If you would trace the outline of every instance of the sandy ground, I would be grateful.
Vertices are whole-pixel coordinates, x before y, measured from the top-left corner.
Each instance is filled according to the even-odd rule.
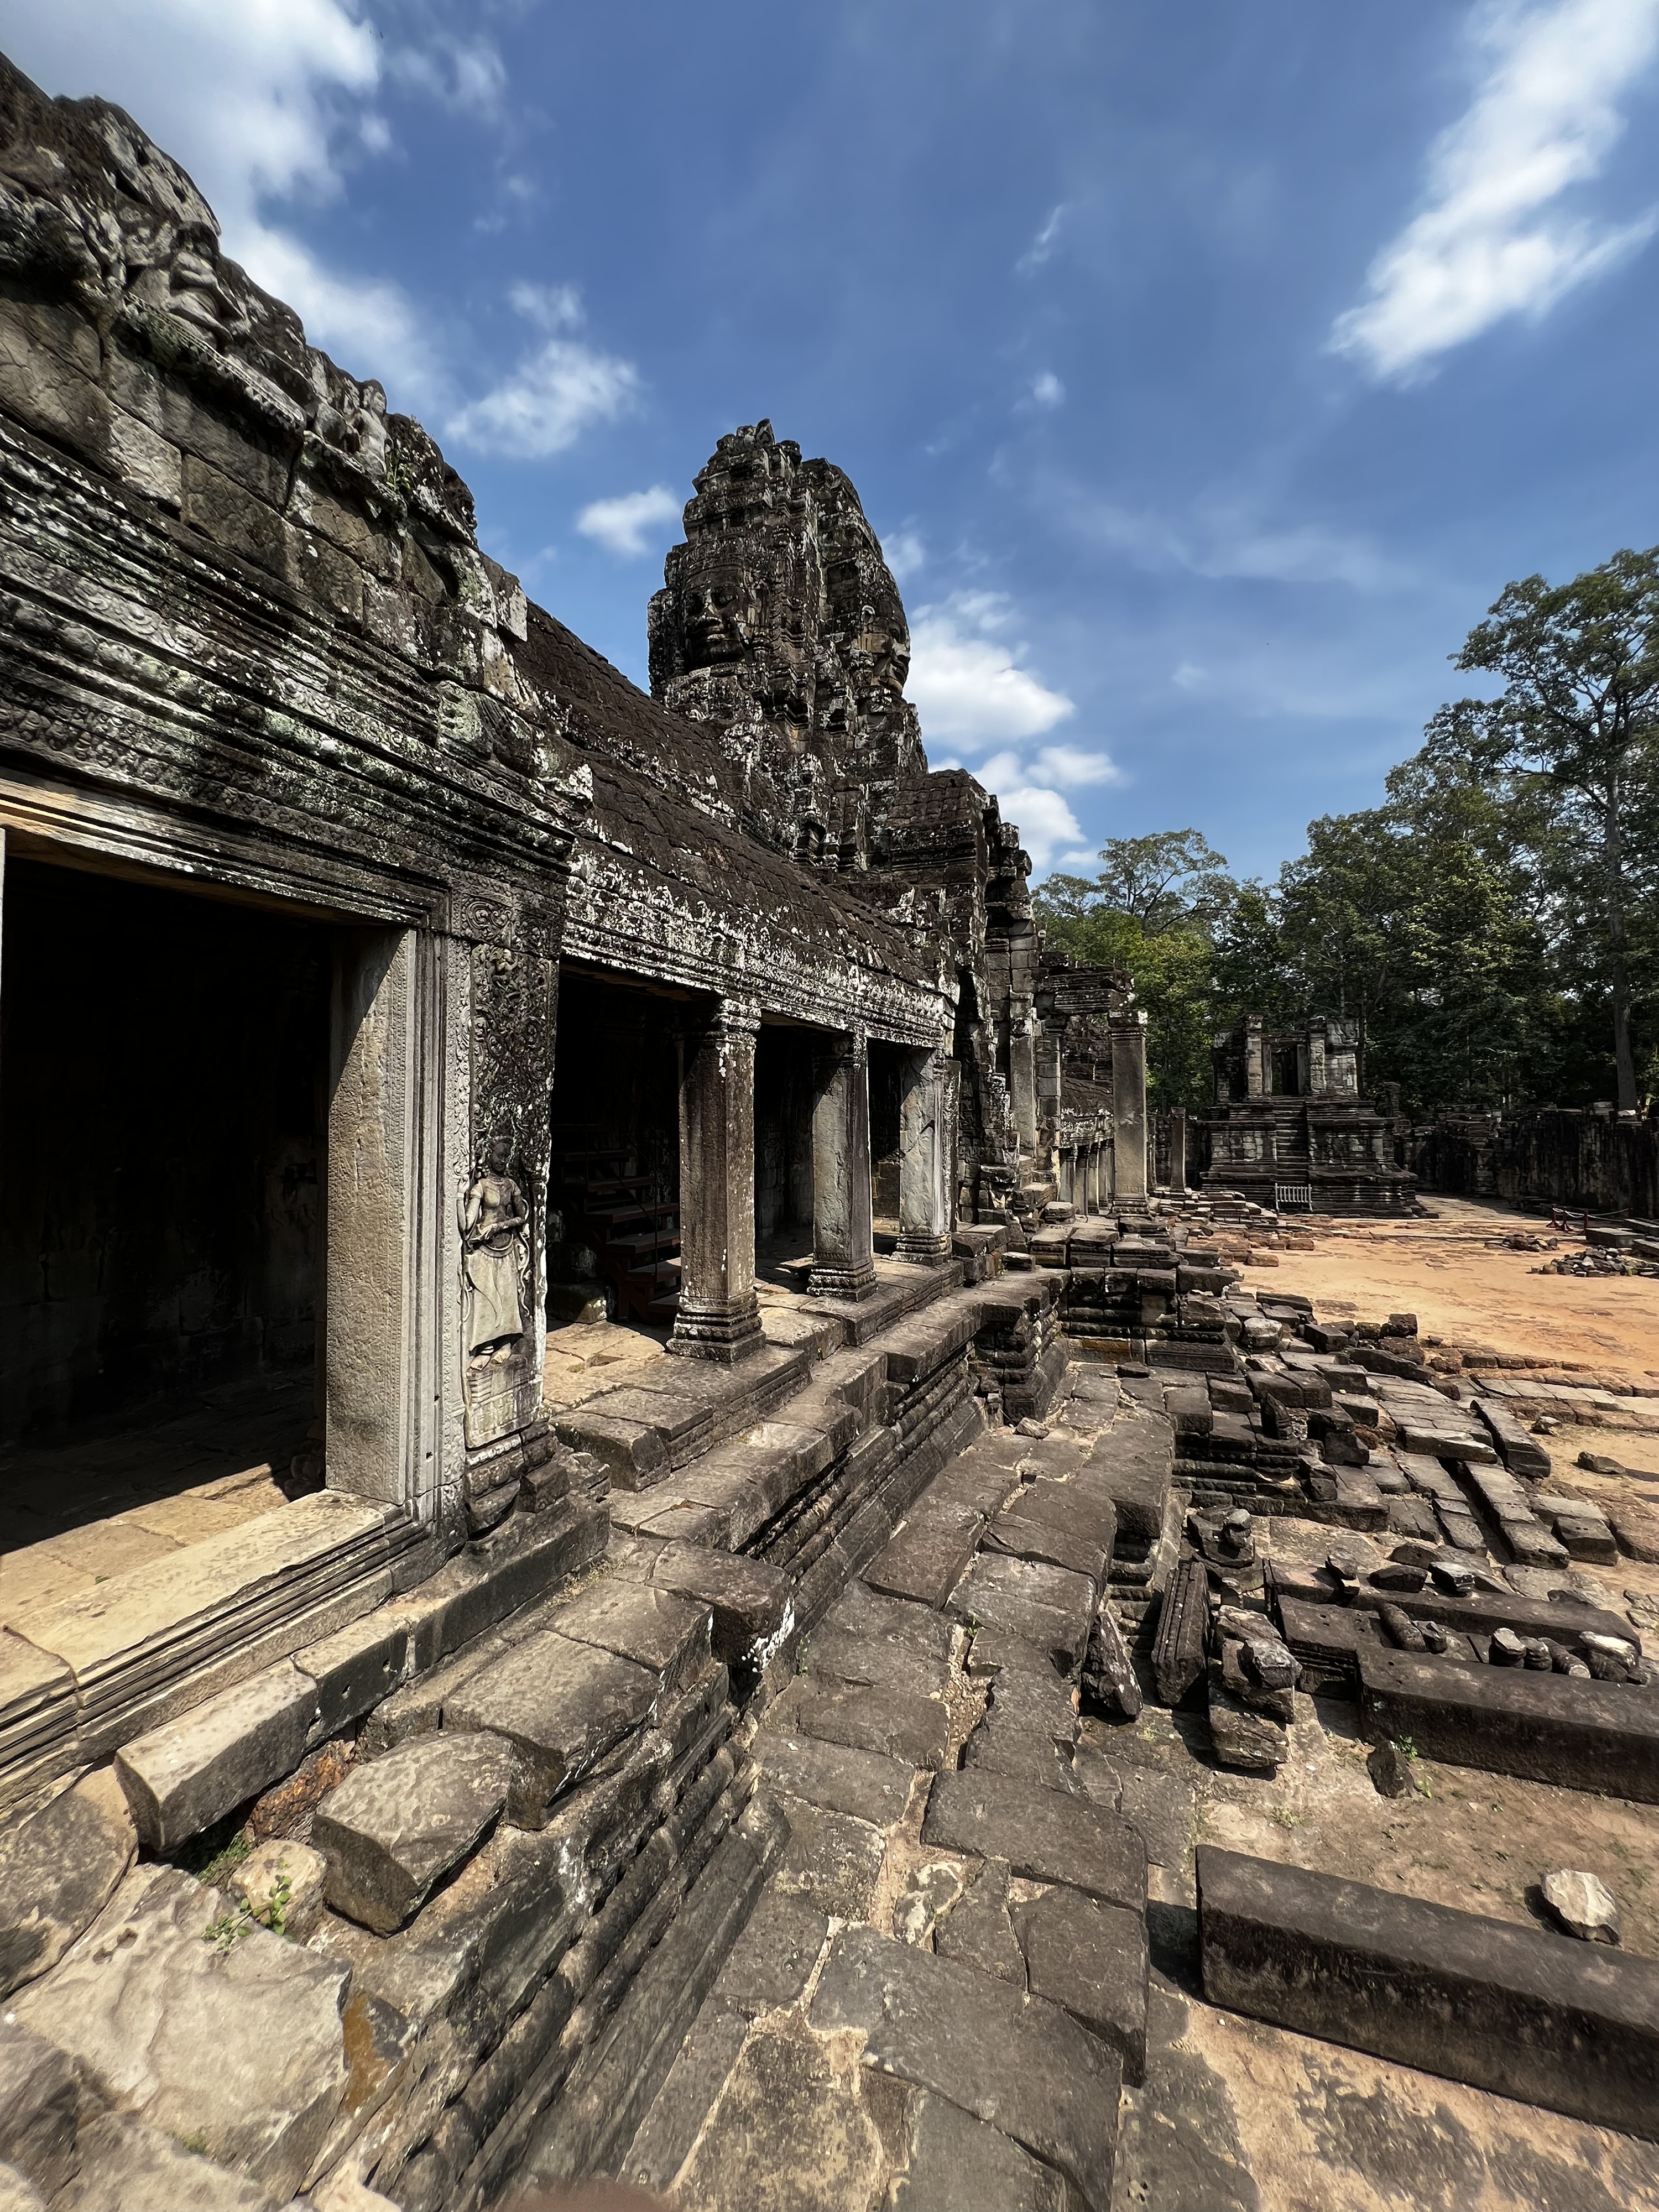
[[[1428,1200],[1434,1218],[1318,1230],[1315,1250],[1279,1250],[1277,1269],[1246,1268],[1245,1285],[1267,1296],[1277,1287],[1308,1295],[1323,1314],[1381,1318],[1391,1311],[1415,1311],[1422,1334],[1523,1358],[1583,1361],[1598,1371],[1659,1380],[1659,1278],[1580,1279],[1536,1273],[1541,1255],[1486,1247],[1486,1240],[1515,1231],[1549,1235],[1547,1221],[1488,1204],[1436,1196]],[[1582,1248],[1582,1239],[1557,1232],[1562,1249]]]

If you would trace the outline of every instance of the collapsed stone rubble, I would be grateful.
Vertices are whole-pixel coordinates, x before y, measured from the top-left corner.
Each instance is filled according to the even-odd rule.
[[[307,343],[296,318],[222,256],[212,211],[131,119],[100,101],[52,102],[0,63],[0,691],[8,1040],[0,1097],[44,1172],[3,1226],[7,1570],[0,1620],[0,2202],[66,2212],[480,2212],[520,2189],[620,2176],[708,2212],[787,2201],[866,2212],[1072,2211],[1156,2197],[1157,2119],[1215,2194],[1243,2164],[1183,2119],[1179,1975],[1237,2012],[1648,2138],[1659,2005],[1640,1893],[1595,1871],[1593,1821],[1537,1869],[1547,1929],[1195,1840],[1200,1820],[1278,1811],[1347,1728],[1364,1767],[1347,1826],[1404,1816],[1457,1771],[1598,1808],[1659,1803],[1659,1729],[1648,1671],[1659,1516],[1616,1459],[1559,1474],[1539,1436],[1558,1422],[1656,1423],[1632,1385],[1428,1345],[1410,1313],[1340,1322],[1243,1272],[1277,1237],[1286,1179],[1364,1212],[1413,1202],[1340,1021],[1281,1041],[1248,1025],[1199,1191],[1173,1121],[1155,1183],[1143,1020],[1123,978],[1044,951],[1016,829],[970,775],[929,771],[905,682],[904,608],[850,481],[759,422],[719,441],[649,612],[649,698],[535,606],[477,544],[469,494],[422,430]],[[167,1023],[165,1054],[119,1060],[99,1024]],[[67,1036],[52,960],[66,946],[94,998]]]

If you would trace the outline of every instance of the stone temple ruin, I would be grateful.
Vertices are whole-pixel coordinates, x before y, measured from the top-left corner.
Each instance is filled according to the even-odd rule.
[[[0,64],[0,820],[4,837],[0,1247],[0,2206],[471,2212],[535,2187],[620,2175],[690,2207],[1081,2208],[1225,2203],[1244,2155],[1191,2119],[1174,2050],[1182,1925],[1210,2005],[1506,2095],[1618,2142],[1658,2133],[1659,1966],[1626,1952],[1194,1839],[1199,1777],[1272,1789],[1317,1690],[1347,1701],[1388,1774],[1422,1759],[1647,1807],[1659,1802],[1659,1725],[1633,1623],[1560,1570],[1658,1550],[1644,1523],[1565,1492],[1496,1382],[1465,1401],[1438,1388],[1409,1316],[1342,1328],[1243,1285],[1216,1237],[1292,1159],[1362,1203],[1407,1205],[1336,1022],[1308,1033],[1293,1156],[1256,1024],[1212,1120],[1200,1192],[1150,1188],[1144,1024],[1123,978],[1044,955],[1016,829],[968,774],[927,769],[899,593],[848,479],[759,423],[720,441],[649,611],[649,698],[540,609],[477,545],[470,495],[426,434],[307,343],[296,317],[230,264],[191,180],[118,109],[50,100]],[[1158,2192],[1158,2125],[1180,2133],[1194,2193]],[[1607,1917],[1571,1869],[1557,1917]]]

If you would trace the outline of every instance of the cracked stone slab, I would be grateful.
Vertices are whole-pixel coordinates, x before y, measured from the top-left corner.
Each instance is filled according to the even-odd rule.
[[[178,2138],[199,2142],[214,2161],[235,2168],[282,2198],[295,2192],[325,2140],[346,2088],[347,2068],[342,2015],[350,1981],[350,1968],[276,1937],[246,1920],[227,1895],[170,1868],[142,1867],[128,1876],[103,1912],[48,1976],[14,1997],[10,2007],[19,2021],[75,2057],[107,2101]]]
[[[777,1802],[788,1823],[790,1834],[775,1882],[781,1890],[808,1897],[822,1912],[847,1921],[866,1918],[872,1909],[885,1852],[885,1834],[868,1823],[781,1794]]]
[[[1097,1592],[1090,1577],[1053,1565],[1000,1553],[981,1552],[950,1593],[949,1610],[963,1620],[1019,1639],[1048,1654],[1059,1672],[1074,1674],[1088,1644]]]
[[[1009,2136],[1066,2177],[1092,2212],[1109,2212],[1121,2078],[1117,2057],[1046,2000],[1027,1997],[1007,1984],[860,1928],[849,1928],[836,1936],[811,2004],[810,2023],[821,2032],[852,2028],[866,2036],[865,2062],[931,2091]]]
[[[953,1623],[939,1612],[915,1601],[876,1593],[860,1580],[851,1582],[826,1616],[824,1625],[855,1637],[880,1636],[904,1644],[946,1664],[949,1661],[954,1636]]]
[[[1145,2081],[1149,1968],[1148,1942],[1144,1913],[1104,1904],[1058,1884],[1013,1913],[1016,1930],[1027,1962],[1029,1989],[1062,2006],[1079,2023],[1111,2045],[1122,2063],[1126,2080],[1138,2085]]]
[[[908,1797],[915,1771],[908,1762],[878,1753],[763,1727],[753,1747],[754,1761],[778,1790],[882,1827],[890,1827],[902,1816]]]
[[[921,1835],[923,1842],[981,1857],[1005,1859],[1014,1873],[1034,1881],[1069,1885],[1115,1905],[1143,1911],[1146,1895],[1146,1861],[1143,1839],[1130,1823],[1081,1796],[1068,1796],[981,1767],[940,1773],[933,1783]]]
[[[665,1692],[694,1677],[711,1657],[712,1607],[662,1588],[601,1579],[552,1613],[549,1623],[558,1633],[653,1669]]]
[[[922,2092],[915,2098],[907,2170],[894,2181],[888,2202],[891,2212],[1065,2212],[1065,2185],[1060,2175],[1032,2157],[1002,2132],[942,2098]]]
[[[655,1711],[660,1686],[655,1671],[550,1629],[537,1633],[471,1679],[446,1704],[442,1723],[447,1731],[489,1733],[506,1738],[520,1753],[520,1774],[508,1802],[508,1815],[518,1826],[543,1826],[550,1804]]]
[[[825,1625],[814,1631],[806,1647],[806,1664],[812,1677],[833,1679],[849,1685],[888,1688],[924,1696],[942,1696],[949,1674],[945,1660],[917,1649],[915,1645],[878,1633],[854,1632]]]
[[[934,1930],[934,1946],[937,1954],[1012,1984],[1023,1991],[1027,1979],[1024,1955],[1013,1929],[1009,1905],[1010,1869],[1004,1859],[988,1859],[966,1891]]]
[[[381,1935],[390,1935],[411,1918],[439,1881],[471,1856],[501,1814],[516,1778],[518,1759],[512,1746],[498,1735],[481,1732],[440,1734],[415,1738],[379,1759],[360,1764],[317,1807],[311,1842],[327,1859],[326,1893],[332,1908]]]
[[[780,1886],[775,1876],[762,1893],[716,1980],[712,1997],[748,2016],[790,2006],[801,1996],[829,1932],[829,1918],[811,1897]]]

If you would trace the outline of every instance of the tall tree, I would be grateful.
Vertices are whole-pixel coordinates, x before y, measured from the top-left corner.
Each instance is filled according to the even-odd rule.
[[[1458,701],[1443,708],[1428,727],[1425,763],[1466,761],[1480,775],[1510,779],[1521,796],[1539,799],[1552,819],[1558,897],[1594,932],[1609,1009],[1618,1106],[1632,1111],[1638,1095],[1632,1020],[1636,972],[1659,862],[1653,831],[1659,826],[1659,546],[1643,552],[1625,550],[1564,586],[1553,586],[1536,575],[1510,585],[1467,640],[1454,665],[1501,677],[1505,688],[1497,699]]]

